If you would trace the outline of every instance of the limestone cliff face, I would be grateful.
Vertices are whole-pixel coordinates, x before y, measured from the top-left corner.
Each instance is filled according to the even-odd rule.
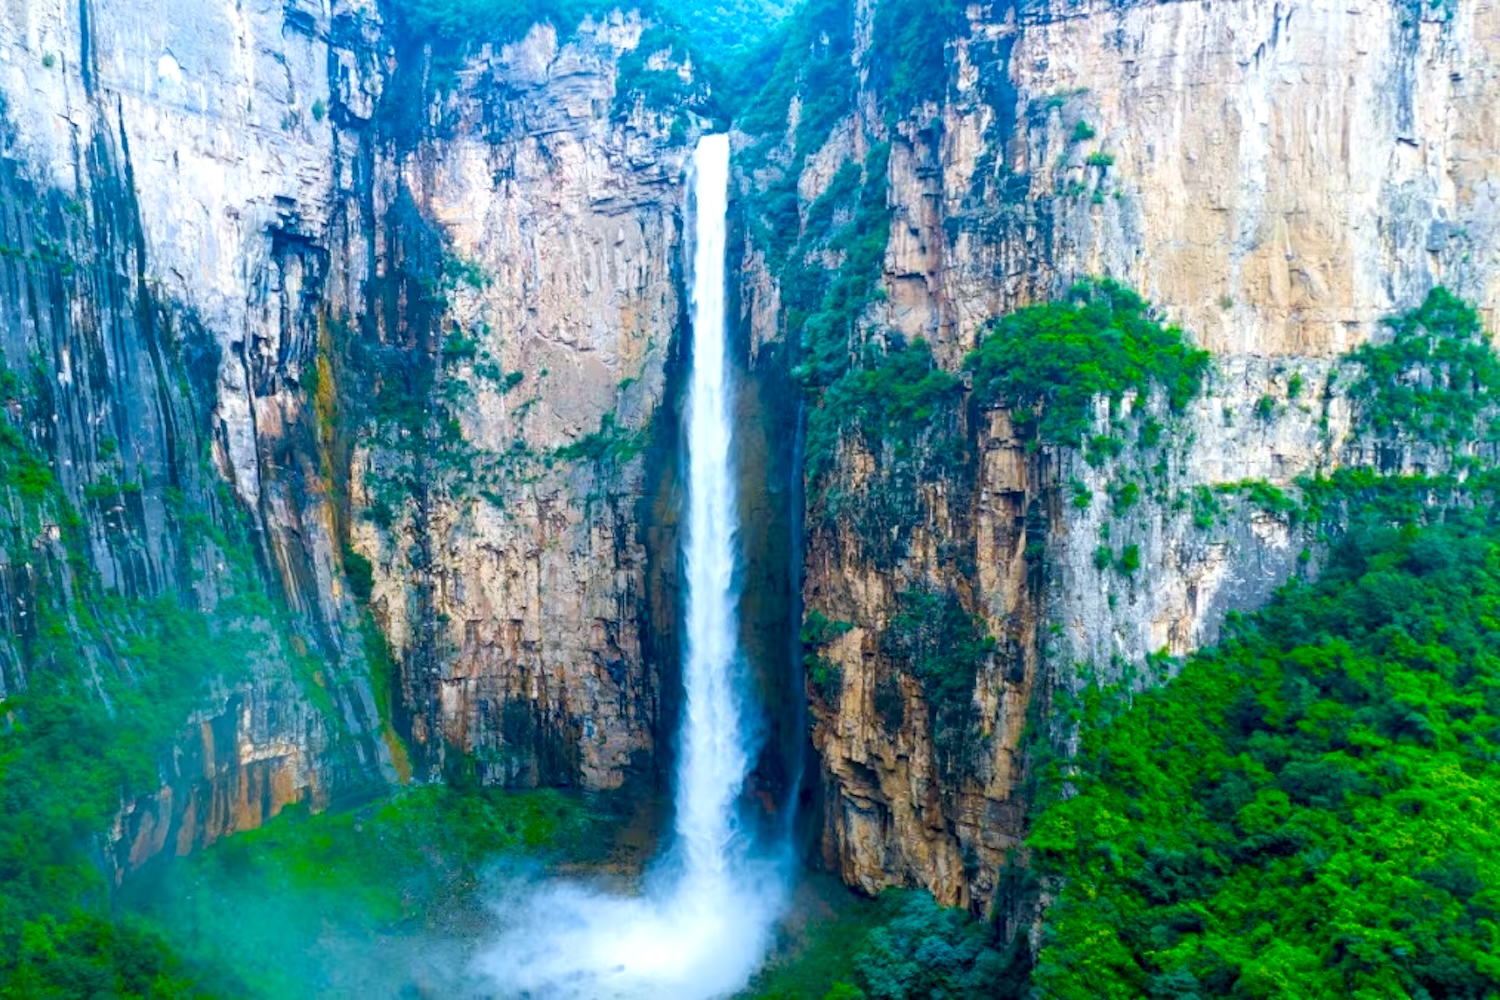
[[[159,789],[134,789],[115,826],[113,854],[121,871],[258,824],[288,804],[367,795],[408,772],[407,744],[423,779],[437,774],[448,745],[478,761],[484,781],[610,788],[652,772],[674,598],[668,508],[652,499],[671,488],[668,386],[681,300],[683,169],[695,119],[658,113],[616,84],[620,60],[642,45],[641,20],[618,13],[564,33],[541,25],[513,45],[486,48],[443,79],[421,48],[398,50],[373,3],[58,3],[13,4],[0,11],[0,88],[7,112],[0,181],[0,316],[8,415],[59,491],[42,506],[24,482],[6,479],[0,543],[0,699],[50,678],[60,634],[82,651],[77,682],[110,702],[102,682],[135,611],[163,598],[258,637],[243,659],[202,680],[203,698],[159,769]],[[646,66],[694,92],[693,69],[660,53]]]
[[[1258,606],[1297,568],[1307,542],[1282,511],[1226,485],[1254,479],[1285,488],[1299,476],[1370,456],[1367,444],[1353,440],[1336,357],[1377,333],[1380,319],[1413,306],[1438,282],[1473,300],[1491,320],[1500,301],[1496,195],[1487,167],[1500,152],[1500,133],[1482,97],[1500,66],[1494,10],[1484,4],[1241,4],[970,4],[967,29],[948,45],[945,99],[887,120],[881,94],[864,84],[848,117],[801,166],[800,215],[875,143],[890,142],[887,204],[891,226],[877,287],[860,313],[856,343],[925,337],[941,365],[956,370],[990,318],[1055,295],[1080,276],[1111,275],[1138,289],[1216,358],[1205,392],[1169,429],[1161,449],[1132,448],[1095,469],[1070,449],[1032,448],[1014,436],[1007,415],[960,402],[937,423],[887,539],[862,529],[848,511],[890,492],[906,472],[846,439],[827,485],[844,513],[810,498],[804,599],[808,610],[850,625],[817,647],[835,669],[810,686],[824,784],[824,857],[850,883],[872,891],[893,883],[929,886],[942,900],[983,908],[1026,829],[1024,730],[1067,734],[1047,711],[1084,676],[1149,684],[1148,653],[1183,653],[1212,638],[1228,609]],[[974,723],[960,763],[932,734],[937,706],[888,639],[905,591],[943,591],[980,618],[997,641],[973,688]],[[746,316],[763,342],[796,337],[759,245],[746,256]],[[863,58],[875,4],[853,5],[851,63]],[[1098,564],[1100,547],[1137,549],[1139,571]],[[1121,513],[1110,493],[1132,481],[1143,501]],[[1164,417],[1159,400],[1129,403]],[[764,172],[745,178],[750,191],[765,186]]]
[[[675,571],[670,493],[675,426],[657,411],[667,392],[676,331],[684,315],[683,226],[689,130],[616,90],[618,57],[641,44],[641,22],[618,18],[586,25],[569,41],[547,26],[471,65],[434,107],[443,127],[389,160],[381,158],[375,212],[388,218],[408,201],[442,238],[441,286],[428,316],[371,303],[386,345],[418,345],[407,357],[426,370],[417,402],[439,420],[416,420],[377,404],[350,456],[354,546],[376,566],[372,604],[403,666],[401,692],[420,764],[436,770],[448,749],[476,760],[485,781],[518,785],[562,782],[600,790],[651,777],[661,720],[662,670],[676,653],[649,634],[651,622],[668,635],[676,600],[667,582]],[[361,372],[352,392],[398,397],[397,375],[384,362]],[[376,264],[375,282],[388,284],[423,251],[409,240]]]
[[[295,451],[311,423],[295,383],[329,258],[304,235],[328,210],[333,172],[331,129],[309,109],[325,104],[331,28],[326,13],[164,3],[149,5],[14,4],[0,15],[0,89],[6,97],[4,362],[20,378],[9,415],[44,463],[72,513],[35,520],[24,488],[7,490],[5,692],[69,682],[59,650],[76,645],[106,707],[111,701],[99,674],[117,670],[115,649],[129,644],[145,610],[165,596],[226,626],[231,622],[261,636],[244,663],[224,664],[224,680],[203,677],[206,692],[173,753],[158,769],[160,787],[126,803],[115,832],[115,862],[128,870],[162,850],[181,850],[262,821],[290,802],[360,794],[393,776],[361,648],[347,628],[355,613],[336,587],[331,507],[316,473],[316,450]]]

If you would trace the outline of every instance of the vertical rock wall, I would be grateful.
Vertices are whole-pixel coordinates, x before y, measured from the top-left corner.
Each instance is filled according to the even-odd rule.
[[[878,289],[863,308],[856,339],[882,344],[926,338],[941,366],[956,371],[992,317],[1057,295],[1078,277],[1108,274],[1137,289],[1215,356],[1204,395],[1170,425],[1161,449],[1132,448],[1096,469],[1069,449],[1035,448],[1013,436],[1007,416],[960,404],[924,446],[960,462],[919,475],[892,552],[846,515],[810,527],[804,595],[809,611],[852,626],[820,647],[841,680],[830,693],[810,686],[825,791],[824,856],[854,886],[927,885],[943,900],[983,909],[1025,828],[1023,732],[1061,732],[1047,708],[1084,677],[1149,684],[1148,653],[1183,653],[1213,638],[1228,609],[1258,606],[1298,566],[1304,543],[1285,515],[1224,486],[1257,479],[1280,488],[1360,454],[1339,388],[1337,356],[1376,335],[1382,318],[1415,306],[1439,282],[1474,301],[1492,323],[1500,297],[1494,171],[1500,140],[1482,96],[1500,67],[1491,7],[1463,1],[1439,5],[1313,3],[969,4],[966,30],[947,46],[944,100],[894,116],[866,81],[848,117],[804,163],[798,187],[802,218],[839,169],[877,141],[891,142],[888,205],[892,226]],[[977,738],[961,768],[943,762],[927,694],[882,639],[912,588],[950,592],[998,641],[973,691]],[[746,257],[747,314],[761,340],[797,340],[758,245]],[[828,488],[858,498],[890,488],[886,461],[846,439]],[[1095,564],[1098,548],[1136,546],[1142,565],[1133,575]],[[1110,490],[1135,481],[1145,500],[1124,515],[1113,511]],[[858,5],[851,23],[855,63],[875,5]],[[1195,515],[1191,500],[1203,486],[1223,501],[1214,517]],[[1159,402],[1132,400],[1131,407],[1167,418]]]

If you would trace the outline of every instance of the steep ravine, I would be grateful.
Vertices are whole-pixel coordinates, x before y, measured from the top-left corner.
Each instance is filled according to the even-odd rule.
[[[684,356],[685,162],[712,109],[702,69],[633,14],[614,13],[472,49],[467,58],[396,35],[370,0],[277,4],[41,0],[0,9],[0,338],[5,437],[0,440],[0,700],[66,692],[106,735],[140,721],[148,740],[96,798],[114,876],[261,824],[290,804],[354,803],[408,779],[613,792],[652,810],[670,781],[680,671],[679,434]],[[1147,659],[1211,642],[1228,611],[1259,606],[1317,547],[1267,491],[1346,464],[1433,470],[1444,456],[1383,446],[1355,434],[1342,356],[1442,283],[1500,320],[1496,119],[1486,102],[1500,70],[1500,14],[1480,2],[937,3],[914,37],[887,29],[929,12],[909,0],[814,0],[795,16],[772,80],[735,120],[732,310],[743,553],[742,642],[771,711],[750,791],[768,823],[799,801],[808,853],[863,893],[904,884],[1026,926],[1030,903],[1006,895],[1024,858],[1031,750],[1071,738],[1054,709],[1087,678],[1148,684]],[[973,398],[962,368],[992,321],[1097,275],[1134,288],[1213,357],[1203,388],[1178,414],[1149,393],[1097,411],[1090,436],[1129,423],[1128,441],[1105,462],[1028,435],[1015,415]],[[923,342],[925,365],[955,377],[914,433],[894,443],[817,421],[833,385]],[[963,740],[951,742],[898,624],[928,611],[977,653]],[[202,654],[174,674],[161,642],[185,634]]]

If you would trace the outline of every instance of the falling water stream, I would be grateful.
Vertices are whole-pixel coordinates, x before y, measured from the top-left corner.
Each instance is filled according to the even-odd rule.
[[[747,681],[738,642],[736,571],[737,500],[735,490],[730,370],[726,359],[725,268],[729,147],[727,135],[709,135],[700,140],[691,164],[695,228],[692,303],[692,363],[687,405],[687,516],[683,554],[687,580],[682,719],[675,796],[675,823],[672,847],[649,875],[643,895],[625,898],[573,883],[554,883],[504,901],[499,909],[508,929],[480,959],[478,965],[505,994],[538,997],[645,997],[695,1000],[726,995],[742,987],[766,953],[771,927],[784,902],[787,874],[779,845],[755,845],[739,820],[738,803],[756,747],[746,712]]]

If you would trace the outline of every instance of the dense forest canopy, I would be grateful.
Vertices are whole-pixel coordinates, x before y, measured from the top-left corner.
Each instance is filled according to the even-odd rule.
[[[1334,996],[1487,997],[1500,987],[1500,839],[1493,822],[1500,800],[1500,528],[1488,505],[1429,527],[1368,525],[1340,538],[1319,581],[1294,583],[1268,610],[1233,624],[1222,644],[1195,655],[1171,684],[1133,698],[1091,691],[1085,701],[1082,751],[1065,769],[1070,795],[1044,812],[1030,840],[1044,869],[1060,881],[1035,982],[1045,997]]]

